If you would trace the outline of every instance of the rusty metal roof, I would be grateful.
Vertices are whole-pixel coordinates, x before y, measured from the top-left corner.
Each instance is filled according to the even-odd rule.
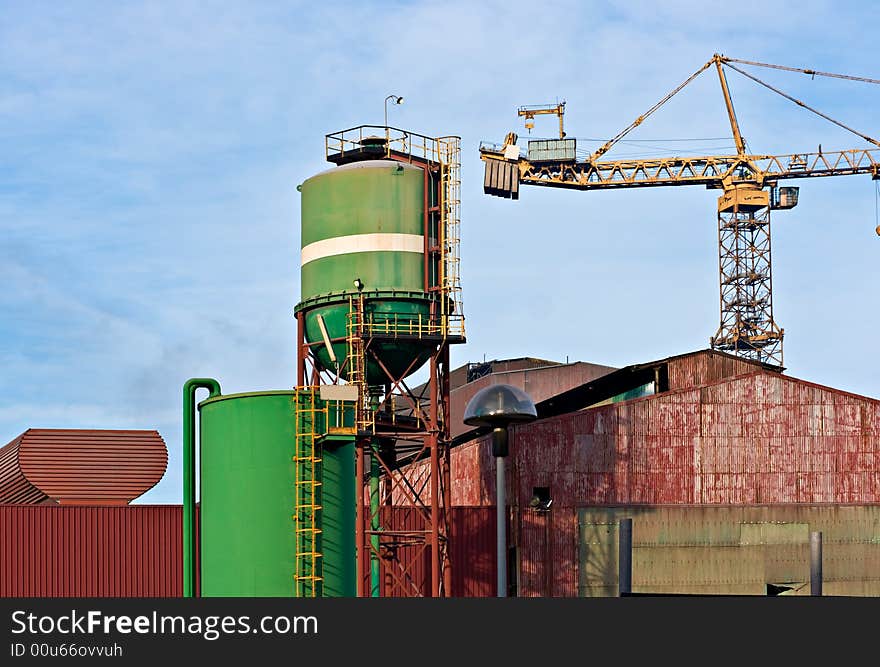
[[[20,503],[31,504],[53,501],[63,504],[126,504],[151,488],[161,479],[167,466],[168,456],[164,441],[156,430],[29,429],[0,450],[0,504]]]
[[[577,411],[611,397],[658,379],[661,392],[699,386],[724,378],[757,371],[779,373],[783,371],[782,367],[740,357],[712,349],[703,349],[648,362],[634,364],[618,369],[612,369],[596,378],[550,396],[535,397],[539,420]],[[489,432],[485,427],[468,430],[459,430],[453,435],[452,446],[468,442]]]

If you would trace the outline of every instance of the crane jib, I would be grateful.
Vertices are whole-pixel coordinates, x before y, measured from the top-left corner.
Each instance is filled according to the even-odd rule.
[[[481,156],[485,162],[484,192],[489,195],[518,199],[519,184],[588,190],[608,188],[688,185],[704,185],[710,187],[724,187],[724,183],[749,182],[761,184],[778,180],[865,174],[880,180],[880,150],[854,149],[842,151],[808,152],[783,155],[717,156],[596,162],[552,161],[506,160],[499,154],[484,149]]]

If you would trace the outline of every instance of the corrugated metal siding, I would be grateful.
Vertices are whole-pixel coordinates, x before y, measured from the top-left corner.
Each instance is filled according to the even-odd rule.
[[[767,584],[789,584],[796,589],[792,594],[809,595],[809,531],[821,531],[823,535],[823,592],[827,595],[880,596],[880,544],[876,540],[880,527],[880,505],[789,505],[732,506],[590,507],[580,509],[579,590],[583,596],[617,595],[617,577],[618,521],[627,517],[633,519],[633,591],[638,593],[740,594],[765,595]]]
[[[0,597],[175,597],[182,595],[182,508],[178,506],[75,507],[7,505],[0,509]]]
[[[22,472],[19,463],[19,447],[23,436],[19,436],[0,450],[0,504],[20,503],[25,504],[39,504],[49,499],[44,493],[30,483]]]
[[[126,503],[146,492],[160,480],[167,466],[168,454],[163,440],[157,431],[110,430],[30,429],[19,437],[18,462],[22,476],[45,495],[62,503]]]
[[[493,597],[496,592],[497,568],[496,513],[494,507],[453,507],[451,513],[451,541],[452,593],[454,597]]]
[[[509,465],[510,500],[524,509],[520,525],[521,595],[572,595],[577,581],[570,554],[577,537],[563,534],[564,520],[554,524],[551,552],[547,551],[542,515],[527,509],[534,487],[550,486],[555,517],[565,508],[616,503],[744,505],[763,503],[880,503],[880,402],[798,380],[720,356],[688,376],[701,380],[719,373],[734,374],[709,384],[569,414],[513,428]],[[456,448],[451,455],[452,486],[455,502],[494,504],[494,464],[486,439]],[[552,563],[567,563],[547,575],[543,564],[548,557]],[[748,375],[736,374],[744,368],[754,371]]]
[[[686,389],[700,386],[726,378],[754,372],[761,368],[760,363],[737,358],[727,355],[707,351],[701,353],[670,358],[667,362],[669,389],[673,390]]]
[[[450,525],[452,584],[451,596],[456,597],[491,597],[495,595],[496,577],[496,515],[493,507],[453,507],[449,513]],[[412,597],[425,590],[430,590],[430,551],[421,544],[405,544],[405,540],[400,540],[393,563],[383,562],[381,568],[382,594],[392,597]],[[427,527],[423,515],[411,507],[382,507],[380,513],[382,529],[388,531],[425,531]],[[367,592],[370,586],[369,562],[361,573]]]
[[[880,402],[837,392],[769,372],[758,372],[694,389],[674,392],[571,414],[514,428],[511,445],[519,477],[518,500],[524,507],[536,486],[550,486],[554,501],[562,505],[624,503],[677,503],[742,504],[789,502],[820,503],[880,502],[880,478],[875,470],[880,458],[880,440],[877,436]]]
[[[450,461],[451,500],[453,506],[478,506],[495,504],[495,469],[494,459],[491,454],[491,437],[487,436],[459,446],[451,452]],[[420,490],[423,498],[430,497],[431,483],[428,477],[430,466],[428,461],[423,460],[406,468],[404,471],[411,486]],[[411,500],[400,487],[396,486],[392,496],[395,505],[410,505]],[[365,502],[369,498],[365,494]]]

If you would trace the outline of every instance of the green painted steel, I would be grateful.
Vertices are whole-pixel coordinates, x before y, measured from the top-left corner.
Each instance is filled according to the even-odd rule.
[[[202,388],[209,390],[209,397],[219,396],[222,392],[219,383],[211,378],[193,378],[186,381],[183,387],[183,562],[183,597],[193,597],[195,593],[195,579],[196,555],[194,531],[195,521],[196,488],[195,439],[195,393],[197,389]]]
[[[355,515],[356,494],[355,483],[355,446],[353,437],[332,435],[323,439],[322,520],[321,548],[323,555],[323,597],[354,597],[356,593],[356,560]]]
[[[248,596],[287,597],[293,595],[295,551],[294,526],[294,454],[296,438],[295,415],[297,391],[271,391],[210,398],[199,404],[201,437],[201,591],[203,596]],[[354,596],[354,526],[355,522],[353,442],[336,442],[324,449],[323,510],[324,596]]]
[[[336,357],[341,367],[348,353],[346,341],[352,299],[359,296],[353,282],[358,279],[364,284],[365,320],[411,330],[415,336],[426,331],[432,297],[426,292],[424,244],[424,172],[419,167],[387,160],[369,160],[334,168],[307,179],[299,188],[302,194],[302,246],[306,262],[301,269],[301,301],[296,310],[304,312],[306,341],[319,344],[313,348],[320,366],[336,371],[323,340],[317,318],[323,318]],[[403,377],[417,371],[431,355],[422,341],[399,341],[371,347],[394,377]],[[377,362],[367,364],[367,381],[372,384],[385,382],[388,378]],[[384,249],[397,246],[387,239],[388,235],[404,238],[411,251]],[[352,251],[364,247],[373,249]]]

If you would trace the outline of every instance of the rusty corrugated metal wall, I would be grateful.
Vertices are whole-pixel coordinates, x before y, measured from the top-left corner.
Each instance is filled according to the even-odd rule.
[[[578,564],[571,551],[578,538],[571,534],[571,517],[554,519],[550,554],[540,529],[530,527],[546,520],[527,508],[534,487],[549,487],[558,513],[587,505],[626,504],[678,504],[749,505],[763,503],[880,503],[880,476],[875,463],[880,460],[880,402],[768,372],[762,371],[687,390],[682,390],[575,413],[515,428],[513,438],[512,495],[523,509],[521,554],[522,594],[575,596]],[[552,590],[542,569],[549,556],[562,580],[554,572]]]
[[[519,509],[511,535],[519,551],[521,595],[577,596],[577,508],[590,505],[631,504],[648,505],[669,504],[749,505],[787,503],[880,504],[880,401],[799,380],[723,355],[690,355],[670,360],[670,382],[685,388],[514,427],[508,471],[508,498]],[[495,500],[494,467],[488,437],[455,448],[451,455],[452,504],[493,505]],[[549,487],[554,501],[551,531],[547,533],[547,515],[527,507],[535,487]],[[419,465],[410,472],[418,476]]]
[[[176,597],[182,595],[182,508],[178,506],[130,506],[108,507],[0,505],[0,597]]]
[[[758,362],[733,356],[729,354],[709,351],[702,352],[673,357],[665,361],[668,374],[668,389],[675,390],[699,387],[722,379],[755,372],[763,366]]]

